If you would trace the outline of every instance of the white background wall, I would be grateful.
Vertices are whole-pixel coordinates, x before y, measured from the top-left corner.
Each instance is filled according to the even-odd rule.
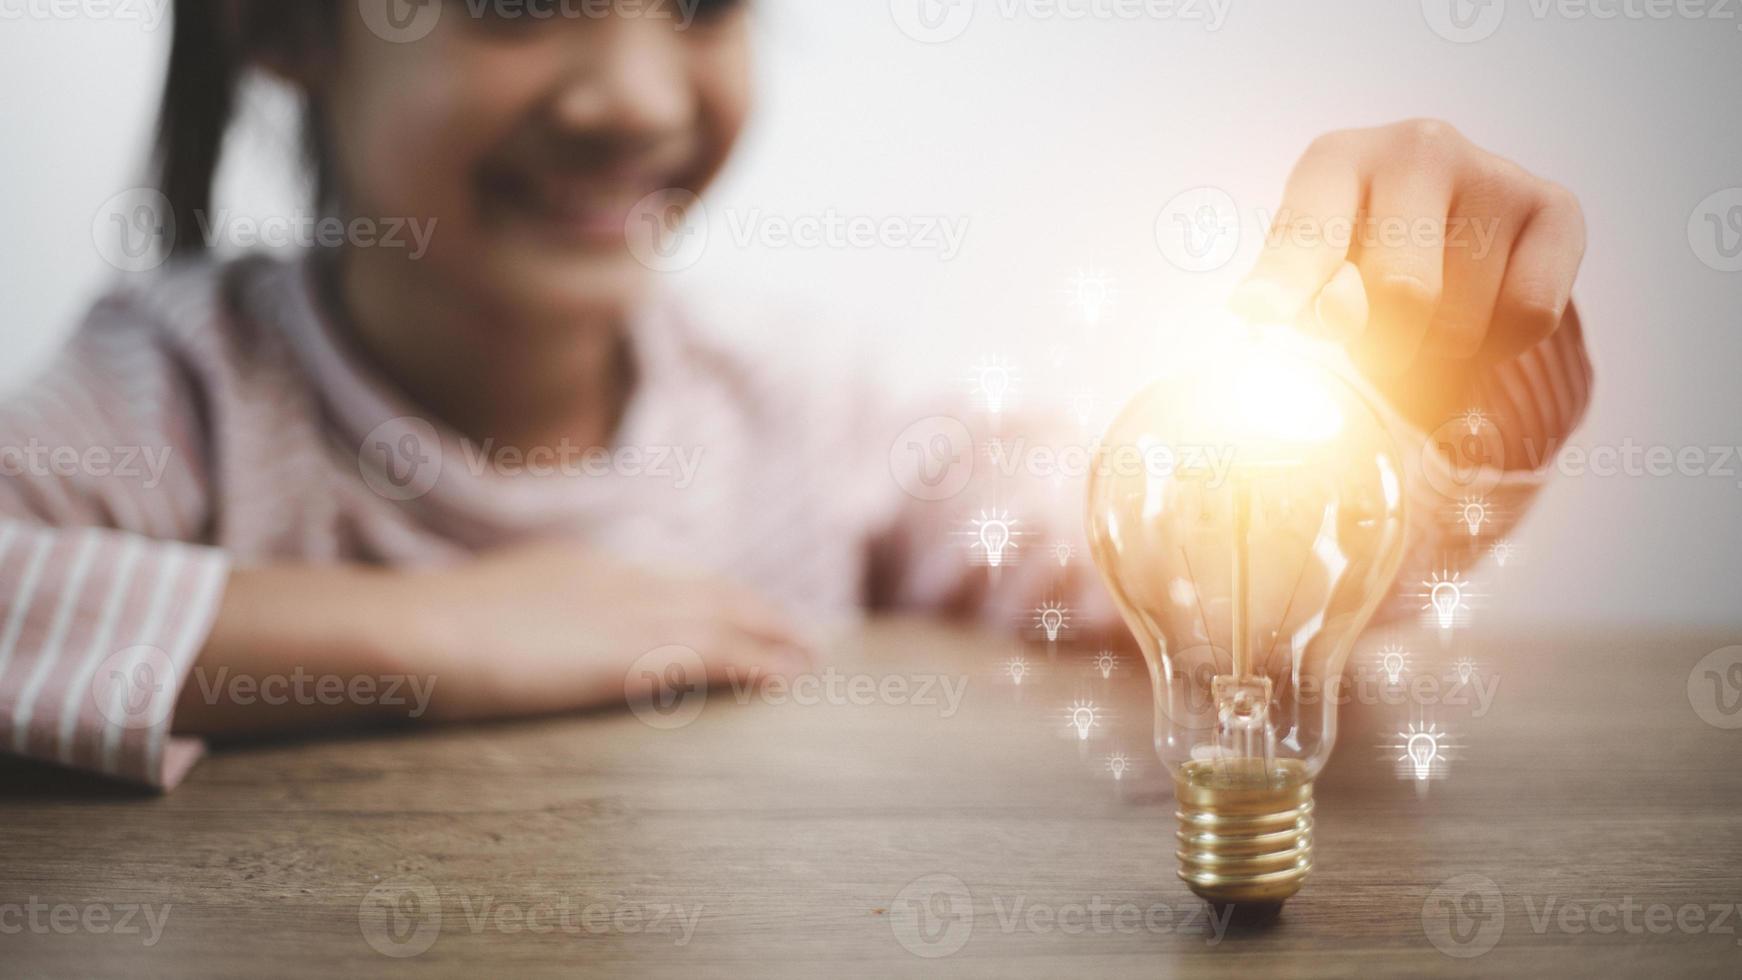
[[[1420,115],[1443,117],[1485,144],[1579,191],[1589,214],[1591,248],[1579,293],[1599,374],[1598,398],[1580,445],[1742,445],[1742,275],[1704,263],[1689,238],[1697,207],[1714,191],[1742,186],[1742,5],[1711,2],[1708,17],[1602,17],[1578,4],[1536,15],[1531,4],[1510,2],[1490,38],[1455,44],[1429,27],[1450,0],[1231,0],[1220,30],[1188,17],[1061,21],[1042,3],[1004,17],[1004,0],[981,0],[964,34],[944,44],[920,44],[898,31],[889,0],[765,0],[758,15],[765,97],[755,131],[711,205],[780,215],[953,216],[971,220],[966,247],[952,262],[915,250],[712,248],[696,276],[755,283],[874,324],[919,375],[960,375],[981,354],[1040,349],[1058,341],[1116,347],[1110,336],[1158,333],[1227,292],[1252,249],[1216,273],[1184,273],[1165,262],[1152,234],[1158,211],[1180,190],[1207,184],[1226,189],[1246,212],[1272,207],[1289,163],[1317,132]],[[169,34],[128,19],[16,19],[25,0],[0,0],[0,172],[5,218],[0,235],[0,382],[21,380],[49,353],[112,271],[92,246],[91,223],[105,199],[138,181]],[[1518,540],[1525,558],[1491,589],[1495,616],[1742,623],[1742,461],[1727,476],[1561,478]],[[226,176],[224,201],[267,214],[294,207],[279,131],[266,127]],[[1118,280],[1118,308],[1098,339],[1074,334],[1061,295],[1078,267],[1101,267]],[[1597,11],[1621,11],[1623,0],[1594,0]],[[1026,373],[1045,374],[1045,357],[1035,356]],[[1466,8],[1491,19],[1501,8]]]

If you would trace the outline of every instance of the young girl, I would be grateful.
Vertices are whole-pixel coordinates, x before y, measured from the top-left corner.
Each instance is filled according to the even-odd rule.
[[[656,647],[693,648],[715,682],[733,671],[804,672],[813,650],[796,618],[864,606],[1012,612],[1054,583],[1038,559],[993,576],[970,566],[950,532],[981,498],[939,486],[931,412],[895,412],[837,336],[768,330],[771,355],[721,342],[718,321],[664,297],[630,237],[646,203],[703,191],[727,159],[751,104],[746,3],[703,0],[689,22],[647,15],[647,6],[534,18],[520,5],[384,0],[178,0],[157,165],[177,231],[174,262],[126,281],[99,303],[53,368],[0,410],[0,447],[9,451],[0,504],[0,749],[168,788],[199,755],[198,735],[321,728],[390,718],[479,719],[620,703],[644,681],[631,665]],[[1495,421],[1512,469],[1576,425],[1588,400],[1589,368],[1569,299],[1584,245],[1580,208],[1567,192],[1477,148],[1440,123],[1412,122],[1318,139],[1293,172],[1281,211],[1304,225],[1477,222],[1495,234],[1485,250],[1409,237],[1278,234],[1233,305],[1245,316],[1328,332],[1388,401],[1406,446],[1470,407]],[[344,241],[290,261],[211,262],[198,241],[240,74],[253,68],[275,73],[301,89],[321,211],[344,221]],[[1414,508],[1415,556],[1434,563],[1473,543],[1438,499]],[[372,244],[349,230],[397,217],[433,228],[425,252]],[[1491,514],[1517,516],[1536,479],[1519,471],[1496,476]],[[1059,513],[1059,536],[1075,525],[1081,497],[1058,493],[1033,503]],[[407,695],[431,678],[438,686],[415,712]]]

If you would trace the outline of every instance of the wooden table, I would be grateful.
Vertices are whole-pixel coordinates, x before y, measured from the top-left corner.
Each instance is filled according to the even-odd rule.
[[[206,760],[177,793],[151,798],[17,762],[0,763],[0,976],[377,974],[842,977],[1522,975],[1742,975],[1742,733],[1706,722],[1690,703],[1689,673],[1703,656],[1742,635],[1477,636],[1416,656],[1417,672],[1447,671],[1454,654],[1475,655],[1479,677],[1499,681],[1488,712],[1442,703],[1421,717],[1455,733],[1460,751],[1425,797],[1395,773],[1395,731],[1415,718],[1408,707],[1349,705],[1337,756],[1318,784],[1317,869],[1277,922],[1215,929],[1175,875],[1169,783],[1148,747],[1151,720],[1139,663],[1126,659],[1107,683],[1072,655],[1025,649],[1038,672],[1017,689],[999,669],[1021,646],[979,635],[890,622],[848,642],[837,663],[845,674],[904,679],[869,705],[850,683],[808,705],[711,694],[694,723],[663,731],[628,713],[231,749]],[[1067,705],[1090,697],[1105,711],[1086,744],[1070,728]],[[1104,759],[1121,746],[1142,769],[1115,782]],[[953,714],[943,688],[920,690],[925,676],[966,686]]]

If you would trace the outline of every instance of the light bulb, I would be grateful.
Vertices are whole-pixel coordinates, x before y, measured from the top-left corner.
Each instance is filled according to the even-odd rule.
[[[1486,521],[1486,504],[1478,499],[1464,502],[1462,510],[1462,515],[1472,537],[1479,535],[1481,526]]]
[[[1356,387],[1316,361],[1277,344],[1245,340],[1156,382],[1129,403],[1102,439],[1090,480],[1087,521],[1092,555],[1144,654],[1152,678],[1157,752],[1173,774],[1178,806],[1180,875],[1197,894],[1215,903],[1279,904],[1297,891],[1312,865],[1312,782],[1331,753],[1336,728],[1335,701],[1324,693],[1341,675],[1356,638],[1382,602],[1401,562],[1405,540],[1403,466],[1390,432]],[[1177,461],[1166,466],[1117,467],[1107,460],[1135,449],[1138,458]],[[1206,461],[1233,459],[1220,471]]]
[[[1086,741],[1096,722],[1096,712],[1093,704],[1089,702],[1075,702],[1072,707],[1070,714],[1070,724],[1076,730],[1079,741]]]
[[[1061,567],[1066,567],[1073,554],[1073,548],[1067,543],[1060,543],[1055,546],[1054,553]]]
[[[1430,588],[1430,602],[1436,614],[1438,625],[1443,629],[1453,628],[1456,614],[1462,603],[1461,589],[1458,583],[1452,580],[1444,580],[1433,583]]]
[[[1110,755],[1107,760],[1107,767],[1116,781],[1121,780],[1123,776],[1130,768],[1130,760],[1121,752],[1117,752]]]
[[[1455,669],[1461,684],[1467,685],[1473,675],[1474,669],[1474,662],[1468,659],[1461,659],[1455,665]]]
[[[1417,731],[1408,735],[1406,746],[1406,754],[1413,767],[1416,780],[1426,780],[1430,777],[1432,764],[1438,757],[1438,738],[1430,731]]]
[[[1052,605],[1042,606],[1038,616],[1038,620],[1042,627],[1049,642],[1057,642],[1060,630],[1064,626],[1065,618],[1062,607]]]
[[[981,366],[979,373],[979,387],[985,396],[988,411],[993,414],[1002,413],[1005,398],[1012,385],[1012,378],[1008,368],[1000,364],[992,363]]]
[[[996,568],[1003,564],[1006,549],[1009,547],[1012,536],[1010,524],[1002,519],[994,518],[979,522],[978,533],[979,541],[986,554],[988,566]]]
[[[1074,282],[1076,303],[1081,311],[1086,323],[1092,327],[1100,322],[1103,312],[1110,302],[1112,290],[1110,278],[1104,274],[1079,271],[1076,275]]]
[[[1393,685],[1397,685],[1406,666],[1406,660],[1402,651],[1393,649],[1386,652],[1382,659],[1382,667],[1386,674],[1389,681]]]
[[[1110,679],[1111,675],[1118,666],[1118,657],[1110,651],[1102,651],[1097,656],[1095,663],[1096,668],[1101,674],[1104,679]]]

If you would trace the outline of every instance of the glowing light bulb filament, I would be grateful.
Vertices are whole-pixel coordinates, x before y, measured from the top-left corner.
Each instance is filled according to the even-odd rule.
[[[1249,554],[1251,495],[1250,485],[1245,479],[1237,477],[1234,492],[1232,558],[1232,606],[1231,671],[1236,682],[1248,676],[1251,668],[1249,642],[1250,606],[1250,581]]]

